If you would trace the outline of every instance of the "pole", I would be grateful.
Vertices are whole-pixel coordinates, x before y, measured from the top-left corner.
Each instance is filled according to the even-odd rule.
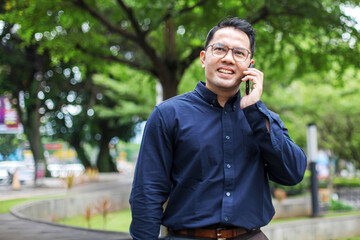
[[[319,203],[318,198],[318,180],[316,168],[317,150],[318,152],[317,139],[317,132],[316,125],[312,123],[308,124],[307,131],[307,147],[308,159],[310,160],[311,180],[311,184],[312,206],[312,217],[316,217],[320,215]]]
[[[157,105],[161,103],[163,100],[163,89],[161,84],[158,80],[156,83],[156,103]]]

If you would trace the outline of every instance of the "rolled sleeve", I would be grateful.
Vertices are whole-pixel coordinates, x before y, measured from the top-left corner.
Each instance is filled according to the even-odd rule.
[[[288,135],[288,131],[281,120],[278,115],[267,109],[267,108],[263,102],[260,101],[255,104],[247,107],[243,109],[245,115],[261,152],[261,155],[268,167],[269,178],[278,183],[286,185],[294,185],[300,182],[303,178],[306,167],[306,157],[302,149],[295,144]],[[266,124],[266,120],[268,120],[270,125],[270,131],[267,130]]]

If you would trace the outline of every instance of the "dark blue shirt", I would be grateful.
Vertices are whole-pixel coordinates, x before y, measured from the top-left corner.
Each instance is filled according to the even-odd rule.
[[[274,215],[268,179],[284,185],[294,185],[302,180],[306,167],[306,157],[302,150],[290,139],[288,132],[278,115],[268,110],[261,101],[244,109],[240,109],[240,93],[229,99],[223,108],[217,103],[217,96],[206,88],[203,82],[199,82],[194,91],[167,100],[155,107],[147,122],[145,129],[137,163],[130,200],[132,215],[132,221],[130,232],[134,239],[148,240],[157,238],[161,224],[176,230],[181,229],[202,227],[211,225],[236,226],[252,229],[266,225]],[[270,134],[266,127],[266,118],[270,124]],[[166,209],[163,213],[163,205],[168,199]]]

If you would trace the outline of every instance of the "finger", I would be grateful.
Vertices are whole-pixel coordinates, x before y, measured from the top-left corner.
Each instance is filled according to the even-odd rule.
[[[264,74],[260,70],[251,68],[252,69],[247,70],[243,72],[244,75],[248,75],[252,76],[263,77]]]
[[[243,82],[248,81],[253,81],[258,77],[251,75],[247,75],[245,76],[241,79]]]

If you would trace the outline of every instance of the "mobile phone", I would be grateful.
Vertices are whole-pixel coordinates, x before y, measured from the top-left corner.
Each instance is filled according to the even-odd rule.
[[[245,90],[247,96],[249,93],[250,88],[250,84],[249,81],[250,83],[249,79],[247,82],[246,80],[246,89]],[[253,63],[250,63],[249,68],[252,68],[253,67]]]

